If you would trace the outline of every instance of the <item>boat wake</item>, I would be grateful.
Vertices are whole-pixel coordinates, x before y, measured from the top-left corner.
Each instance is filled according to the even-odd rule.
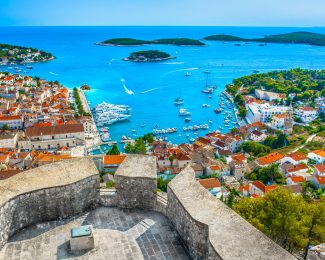
[[[159,89],[157,88],[151,88],[153,89],[146,90],[141,92],[141,94],[143,94]]]
[[[49,74],[53,75],[58,76],[59,74],[53,72],[49,72]]]
[[[131,90],[126,87],[125,81],[122,77],[121,82],[124,88],[126,94],[127,93],[129,95],[134,95],[135,93]]]

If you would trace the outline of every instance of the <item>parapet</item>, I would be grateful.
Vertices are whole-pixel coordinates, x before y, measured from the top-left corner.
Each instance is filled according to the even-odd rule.
[[[8,179],[0,182],[0,248],[4,245],[10,236],[16,232],[30,225],[42,222],[76,215],[96,205],[99,199],[98,184],[99,177],[97,168],[91,160],[86,158],[81,158],[64,161],[42,166],[23,172]]]
[[[152,156],[138,155],[128,155],[124,160],[115,173],[115,176],[121,176],[131,178],[145,178],[156,179],[157,177],[157,172],[156,157]]]
[[[285,260],[295,259],[294,257],[237,214],[218,199],[209,194],[195,179],[195,174],[192,168],[188,166],[169,183],[168,188],[168,198],[167,215],[172,222],[183,239],[193,259],[212,259],[233,260],[238,259],[242,260],[263,259],[287,259]]]
[[[151,156],[139,155],[128,155],[120,166],[117,170],[114,177],[116,184],[116,196],[117,206],[123,208],[131,208],[150,209],[154,209],[156,204],[157,180],[157,173],[156,158]]]

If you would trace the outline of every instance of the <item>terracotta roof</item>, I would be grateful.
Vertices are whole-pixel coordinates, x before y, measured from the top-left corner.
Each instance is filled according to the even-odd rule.
[[[316,109],[309,106],[304,106],[300,108],[301,110],[306,111],[315,111]]]
[[[304,164],[297,164],[299,165],[295,165],[287,170],[289,172],[294,172],[302,170],[309,169],[307,168],[309,167]]]
[[[308,158],[303,154],[299,152],[294,152],[287,155],[292,158],[292,159],[296,161],[305,160]]]
[[[261,197],[257,194],[253,194],[252,193],[251,198],[256,198]]]
[[[4,154],[2,155],[0,155],[0,163],[5,163],[8,158],[8,155]]]
[[[18,170],[12,170],[0,171],[0,180],[4,180],[13,176],[23,171],[16,169]]]
[[[322,157],[325,157],[325,151],[323,150],[316,150],[312,152]]]
[[[250,191],[250,187],[249,184],[246,184],[246,185],[239,187],[239,191],[242,192],[245,190],[248,192]]]
[[[287,117],[287,114],[277,114],[273,116],[276,117],[280,119],[283,119]]]
[[[314,165],[314,166],[320,173],[324,173],[325,171],[325,164],[316,164],[318,165]]]
[[[219,165],[210,165],[210,169],[214,171],[218,171],[222,169],[221,168]]]
[[[104,165],[112,165],[121,164],[124,160],[126,157],[126,155],[105,155],[104,158]]]
[[[269,185],[267,186],[265,185],[260,181],[257,180],[253,182],[254,187],[255,186],[266,194],[267,193],[278,188],[279,187],[275,184]]]
[[[319,184],[325,185],[325,177],[318,176],[314,176],[314,177],[317,181]]]
[[[297,183],[299,183],[304,182],[304,178],[301,176],[292,176],[288,178],[292,180],[292,182]]]
[[[264,165],[269,164],[276,162],[281,159],[285,157],[284,156],[283,154],[276,152],[272,152],[274,153],[271,153],[262,157],[258,158],[257,159],[257,160],[260,165]]]
[[[83,124],[75,124],[71,125],[58,125],[52,126],[36,127],[34,126],[26,129],[25,134],[30,137],[36,136],[47,135],[52,135],[70,133],[75,133],[84,132],[84,128]]]
[[[238,161],[242,161],[246,160],[246,158],[244,154],[242,153],[239,153],[231,155],[231,158],[234,160]]]
[[[262,132],[257,130],[253,130],[252,133],[253,134],[257,136],[261,136],[263,133]]]
[[[0,121],[15,120],[22,120],[21,116],[17,116],[13,115],[15,116],[0,116]]]
[[[209,178],[205,179],[200,179],[199,182],[204,188],[209,189],[219,187],[221,187],[221,185],[219,181],[215,178]]]

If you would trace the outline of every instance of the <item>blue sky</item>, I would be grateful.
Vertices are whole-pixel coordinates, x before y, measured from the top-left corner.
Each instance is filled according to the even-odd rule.
[[[0,25],[4,26],[41,25],[155,25],[194,25],[239,26],[325,26],[325,0],[91,0],[0,0]]]

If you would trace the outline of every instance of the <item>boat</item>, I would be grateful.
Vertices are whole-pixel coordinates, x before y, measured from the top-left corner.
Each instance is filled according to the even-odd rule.
[[[136,132],[136,129],[134,128],[133,127],[132,132]]]
[[[212,99],[212,96],[208,96],[208,98]]]
[[[96,125],[100,127],[106,125],[108,125],[121,121],[127,120],[132,116],[129,114],[131,109],[130,110],[129,106],[123,105],[117,105],[109,104],[104,102],[92,108],[92,112]]]
[[[26,66],[26,69],[32,69],[34,67],[30,66]]]
[[[186,78],[187,77],[191,76],[191,73],[187,72],[185,74]]]
[[[253,70],[253,73],[256,74],[260,72],[259,70]]]
[[[184,103],[182,98],[179,97],[174,100],[174,105],[178,106],[183,104]]]
[[[180,108],[179,112],[179,116],[187,116],[192,114],[184,108]]]
[[[186,123],[187,122],[188,122],[192,120],[192,119],[188,117],[184,119]]]
[[[190,142],[195,142],[195,138],[190,138],[190,140],[189,138]]]
[[[101,140],[104,142],[109,142],[111,140],[110,135],[108,132],[106,132],[101,135]]]
[[[208,87],[204,89],[203,88],[202,93],[208,94],[212,94],[214,91],[214,89],[210,87]]]
[[[236,46],[241,46],[241,44],[237,43],[238,44],[233,44]]]
[[[142,128],[146,126],[145,125],[144,123],[139,126],[142,127]]]
[[[220,113],[224,110],[221,108],[217,108],[213,110],[215,111],[213,112],[218,113]]]
[[[206,108],[210,107],[210,104],[202,104],[203,109],[204,108]]]
[[[211,120],[208,121],[210,122],[208,123],[213,124],[213,121]]]

